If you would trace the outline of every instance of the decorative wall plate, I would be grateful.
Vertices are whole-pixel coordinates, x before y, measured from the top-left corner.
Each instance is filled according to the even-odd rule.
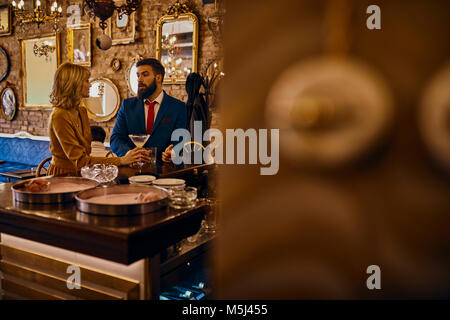
[[[2,90],[0,97],[0,112],[2,116],[5,120],[9,121],[13,120],[14,117],[16,113],[17,107],[17,102],[15,94],[12,88],[8,87],[7,87]]]
[[[115,58],[111,61],[111,69],[116,72],[117,71],[121,68],[121,63],[119,59]]]

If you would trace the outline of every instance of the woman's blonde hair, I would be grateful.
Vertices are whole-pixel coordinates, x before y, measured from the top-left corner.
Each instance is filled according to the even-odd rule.
[[[90,71],[85,67],[67,62],[60,65],[55,74],[52,91],[50,95],[50,100],[53,106],[66,109],[75,108],[79,106],[83,97],[82,94],[83,86],[83,82],[90,78]]]

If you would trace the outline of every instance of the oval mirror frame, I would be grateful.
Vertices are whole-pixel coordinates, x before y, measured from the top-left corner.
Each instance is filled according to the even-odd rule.
[[[162,32],[163,24],[169,22],[183,21],[187,20],[193,23],[192,48],[192,68],[189,72],[197,72],[198,48],[198,36],[199,22],[197,16],[191,12],[184,11],[184,13],[175,12],[172,14],[168,14],[164,15],[159,19],[157,23],[156,42],[156,59],[161,61],[162,51]],[[165,77],[163,84],[176,84],[185,83],[187,75],[186,77],[169,78]],[[168,11],[170,13],[170,7]]]
[[[10,87],[5,87],[2,91],[0,95],[0,112],[3,118],[8,121],[12,121],[17,111],[17,99],[13,89]],[[4,102],[4,98],[6,94],[8,94],[9,92],[11,96],[12,96],[14,101],[9,101],[13,103],[14,104],[10,105],[6,106]],[[6,107],[8,107],[7,110],[6,109],[5,111]]]
[[[136,96],[137,94],[137,86],[138,88],[136,72],[134,72],[133,76],[131,73],[133,69],[133,68],[140,59],[141,61],[141,57],[137,56],[138,57],[133,58],[128,65],[128,66],[126,70],[125,76],[129,91],[132,95],[132,96]],[[133,84],[132,82],[134,78],[136,81],[136,92],[133,88]]]
[[[107,115],[103,116],[100,116],[90,110],[88,104],[89,106],[89,100],[86,99],[84,103],[86,107],[86,109],[88,113],[88,117],[93,120],[97,122],[104,122],[108,121],[114,117],[115,117],[119,109],[121,101],[121,99],[118,88],[117,87],[110,79],[106,78],[96,78],[91,80],[90,81],[91,85],[95,82],[103,82],[111,87],[116,95],[117,101],[111,113]]]

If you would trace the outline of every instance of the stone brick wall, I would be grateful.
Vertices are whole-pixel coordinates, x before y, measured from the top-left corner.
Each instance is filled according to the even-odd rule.
[[[157,21],[175,0],[143,0],[141,8],[136,12],[136,42],[129,44],[112,46],[109,50],[103,51],[95,46],[95,40],[102,32],[98,24],[99,20],[90,20],[92,26],[91,41],[92,62],[90,70],[92,78],[103,77],[111,79],[119,89],[121,100],[132,96],[128,89],[125,75],[128,65],[137,54],[144,57],[154,57],[156,53],[156,27]],[[18,110],[13,121],[6,121],[0,117],[0,133],[14,133],[20,131],[26,131],[34,135],[47,135],[47,121],[51,110],[31,110],[22,107],[23,103],[21,77],[21,60],[19,36],[35,36],[51,32],[51,26],[44,26],[37,30],[30,30],[20,33],[14,30],[11,36],[0,37],[0,44],[10,55],[11,69],[7,79],[0,83],[0,91],[6,86],[6,80],[12,84],[18,101]],[[212,15],[216,12],[215,4],[203,4],[203,0],[190,0],[189,4],[199,19],[198,60],[198,72],[203,72],[208,62],[214,60],[223,61],[222,48],[215,44],[212,32],[208,28],[207,20],[208,16]],[[61,22],[60,35],[60,43],[61,63],[67,61],[67,37],[66,20],[66,13]],[[180,85],[163,85],[166,92],[186,102],[187,96],[184,84]],[[91,125],[101,125],[107,132],[107,140],[110,136],[116,117],[107,122],[97,123],[91,120]],[[113,58],[119,58],[122,67],[116,72],[111,69],[110,63]],[[82,0],[64,1],[63,13],[67,12],[67,7],[72,4],[81,4]],[[212,126],[217,126],[217,114],[213,112],[213,121]],[[87,15],[82,15],[82,22],[89,22]],[[0,0],[0,4],[7,2],[7,0]]]

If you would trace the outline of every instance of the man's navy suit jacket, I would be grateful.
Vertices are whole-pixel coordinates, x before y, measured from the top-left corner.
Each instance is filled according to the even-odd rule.
[[[171,141],[172,132],[176,129],[180,128],[187,129],[187,113],[185,103],[169,95],[164,90],[164,96],[159,109],[149,139],[143,147],[158,147],[158,159],[161,159],[162,152],[171,144],[177,145],[178,141]],[[146,128],[144,102],[136,97],[124,99],[119,110],[115,125],[111,135],[110,144],[111,148],[116,155],[123,156],[130,150],[136,147],[128,136],[130,134],[146,134]]]

